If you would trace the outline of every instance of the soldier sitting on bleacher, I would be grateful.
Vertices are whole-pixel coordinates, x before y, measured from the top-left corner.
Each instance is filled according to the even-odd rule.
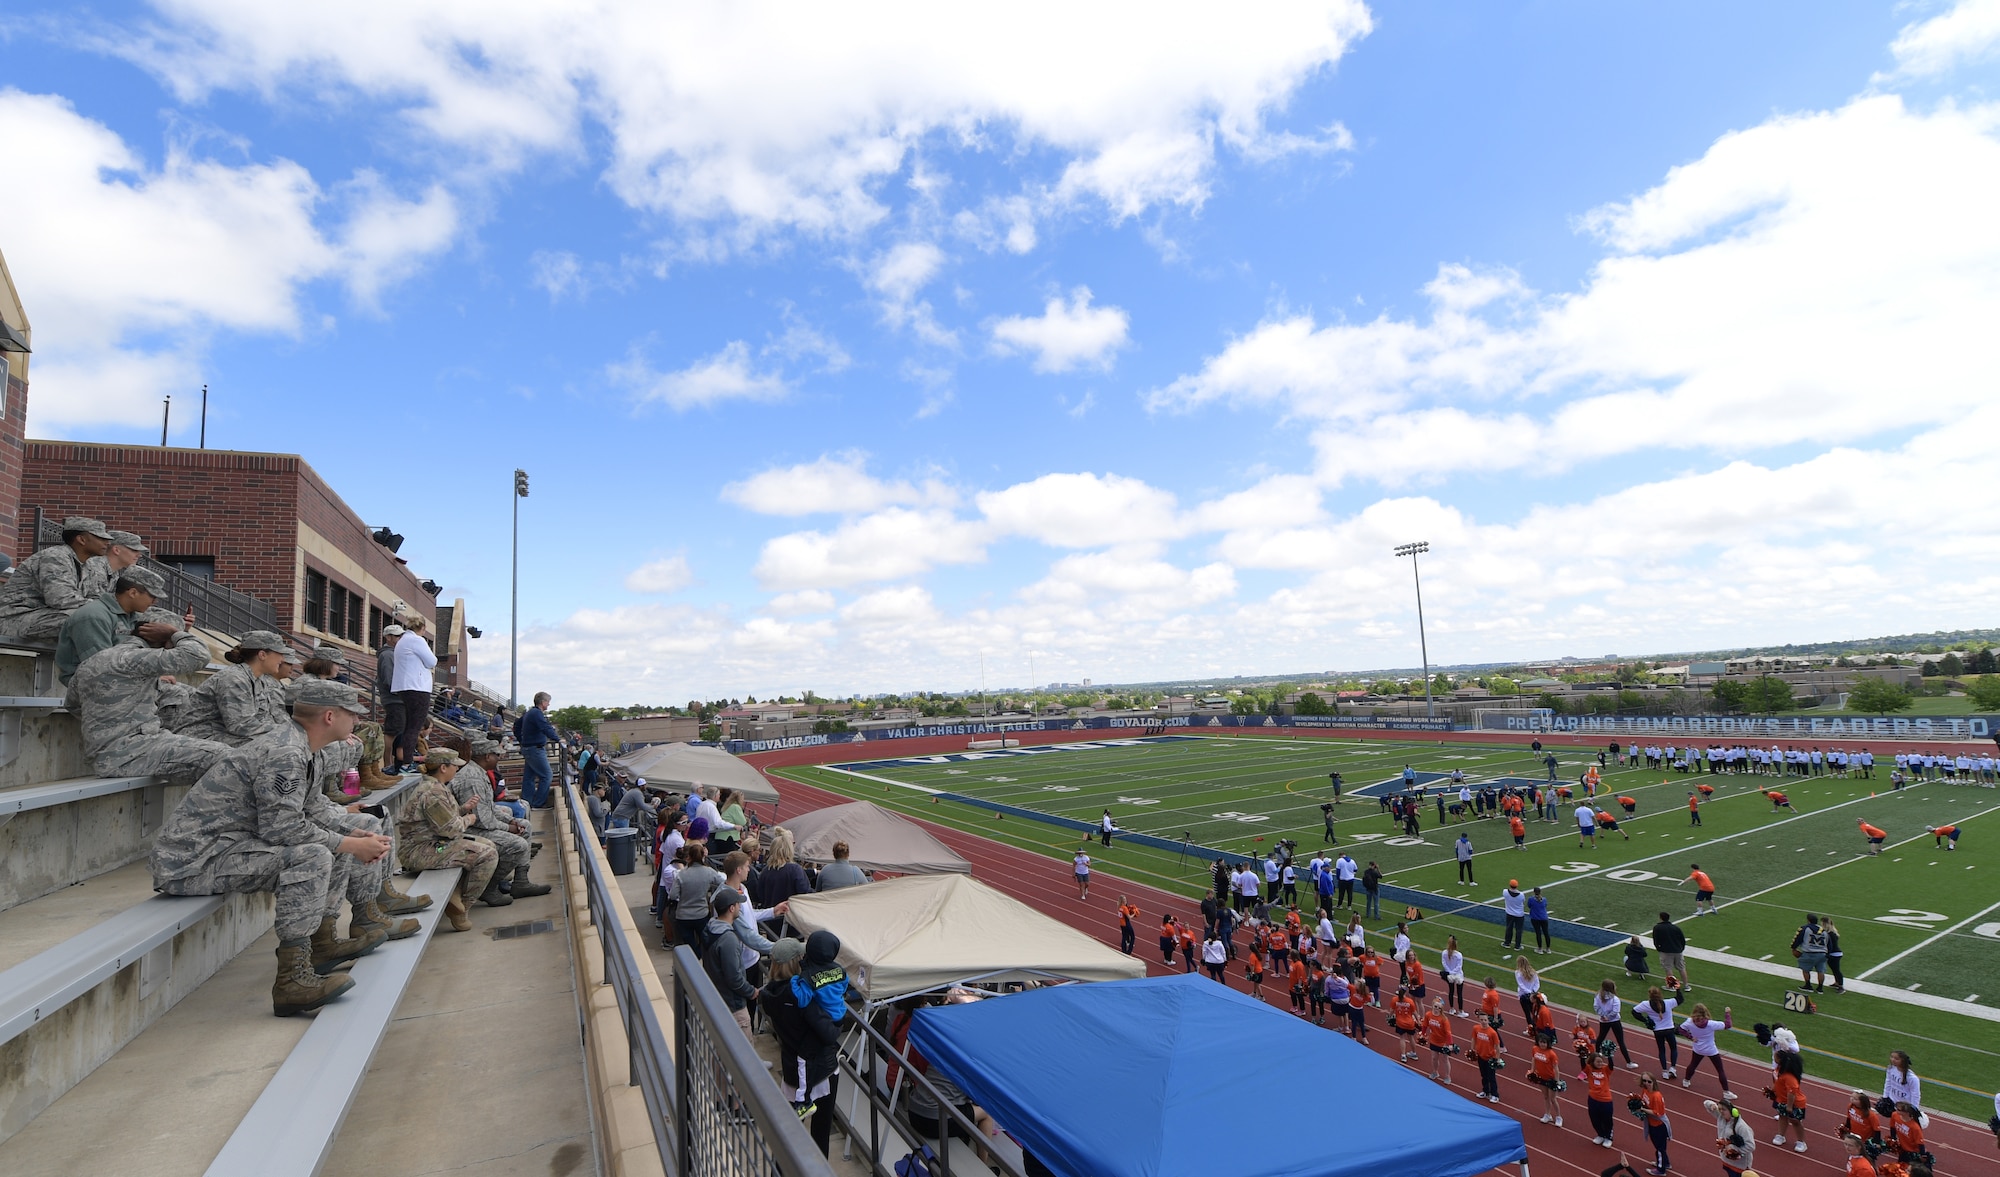
[[[55,665],[58,682],[66,686],[73,677],[77,668],[92,655],[115,644],[138,629],[137,615],[153,608],[165,591],[164,582],[157,574],[141,567],[124,570],[104,593],[88,601],[69,616],[60,629],[56,644]]]
[[[288,641],[274,631],[252,630],[239,637],[236,647],[224,654],[225,666],[196,687],[181,713],[178,733],[240,747],[281,728],[285,722],[282,668],[289,657],[296,657]]]
[[[86,562],[107,552],[111,535],[101,520],[71,516],[63,521],[62,545],[45,548],[22,560],[0,591],[0,637],[36,641],[54,641],[67,617],[89,599],[82,590]]]
[[[472,761],[458,769],[450,782],[450,789],[459,804],[474,803],[469,832],[492,843],[499,855],[491,886],[516,898],[528,898],[548,894],[551,886],[531,882],[528,878],[532,854],[528,824],[496,806],[487,760],[497,761],[498,745],[479,737],[471,742]]]
[[[178,620],[165,610],[153,609],[137,616],[138,631],[85,660],[73,675],[70,690],[78,705],[85,751],[95,772],[106,777],[144,776],[191,777],[204,772],[229,751],[228,745],[167,732],[160,722],[158,711],[163,676],[191,676],[208,664],[209,648],[199,637],[179,629]]]
[[[383,860],[392,850],[391,838],[377,834],[340,833],[310,819],[306,803],[315,792],[310,759],[319,749],[350,735],[356,717],[366,713],[351,686],[308,678],[298,687],[291,721],[298,735],[283,731],[227,753],[180,802],[157,837],[149,860],[156,889],[172,896],[274,891],[278,968],[272,992],[274,1013],[282,1017],[312,1010],[352,987],[352,979],[319,972],[372,950],[387,938],[388,929],[357,920],[353,939],[338,938],[335,918],[343,896],[354,900],[357,918],[371,905],[373,871],[358,870]]]
[[[80,581],[80,588],[86,599],[92,599],[108,590],[113,582],[136,565],[140,558],[151,553],[138,534],[111,529],[107,535],[107,549],[104,554],[92,557],[85,562]]]

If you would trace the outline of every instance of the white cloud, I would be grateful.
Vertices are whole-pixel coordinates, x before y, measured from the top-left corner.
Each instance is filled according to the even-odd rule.
[[[558,250],[540,250],[530,255],[531,283],[547,292],[552,302],[559,301],[566,296],[582,297],[590,285],[584,275],[581,261],[574,252]]]
[[[1890,48],[1898,64],[1898,73],[1904,76],[1923,77],[1942,75],[1962,65],[1971,64],[1992,56],[2000,49],[2000,0],[1960,0],[1946,13],[1903,27]]]
[[[1006,355],[1025,350],[1034,354],[1033,370],[1044,373],[1061,373],[1083,366],[1109,370],[1119,349],[1128,343],[1129,316],[1120,308],[1108,306],[1093,307],[1091,291],[1085,286],[1075,288],[1067,302],[1059,295],[1049,299],[1041,316],[1032,318],[1016,316],[999,320],[991,328],[994,350]]]
[[[940,272],[946,260],[943,250],[931,242],[914,241],[901,243],[882,252],[866,265],[863,282],[879,297],[884,321],[897,328],[909,327],[919,338],[936,346],[955,347],[957,335],[938,323],[931,302],[916,297]]]
[[[641,347],[635,346],[624,361],[607,366],[606,376],[612,383],[628,388],[637,403],[661,402],[676,410],[705,407],[732,400],[770,401],[784,398],[791,388],[780,374],[755,370],[748,345],[740,340],[731,342],[716,354],[699,360],[683,369],[662,373],[655,370]]]
[[[652,561],[638,567],[625,577],[624,586],[628,591],[647,594],[670,594],[688,586],[693,580],[693,573],[685,556],[676,555]]]
[[[766,610],[776,616],[782,617],[831,612],[836,604],[833,594],[822,590],[801,590],[772,597],[766,606]]]
[[[1096,201],[1121,218],[1160,204],[1198,205],[1205,196],[1218,142],[1253,159],[1294,142],[1266,121],[1372,27],[1361,0],[1294,0],[1234,10],[1190,2],[1143,6],[1015,5],[1001,20],[972,10],[895,0],[855,8],[709,2],[671,5],[600,0],[583,8],[358,0],[337,10],[239,0],[172,0],[151,32],[123,51],[192,100],[219,88],[294,93],[337,109],[354,98],[396,106],[414,137],[460,150],[485,167],[516,168],[533,156],[573,154],[595,125],[611,140],[608,185],[631,206],[751,236],[774,227],[847,234],[883,220],[879,183],[907,165],[917,147],[931,139],[1029,158],[1049,154],[1056,175],[1024,175],[1025,189]]]
[[[832,532],[808,531],[782,535],[765,542],[755,569],[756,578],[768,590],[842,588],[875,581],[905,579],[940,565],[975,563],[985,558],[986,531],[979,525],[961,520],[948,511],[892,507],[848,521]]]
[[[936,479],[926,480],[921,486],[905,480],[890,482],[875,478],[866,471],[867,455],[854,451],[824,456],[812,462],[769,469],[723,488],[721,498],[763,515],[798,516],[820,513],[854,514],[873,511],[887,506],[926,504],[948,506],[957,501],[954,491]]]
[[[305,168],[288,160],[229,167],[171,144],[157,169],[107,127],[79,115],[61,98],[0,89],[0,138],[22,159],[34,159],[32,183],[19,176],[0,187],[0,222],[8,225],[7,260],[36,331],[34,432],[102,422],[137,423],[157,419],[161,393],[196,381],[208,339],[217,331],[294,334],[301,330],[301,290],[319,278],[343,279],[362,304],[452,238],[457,218],[450,197],[435,189],[416,202],[402,201],[364,173],[329,200]],[[326,203],[345,210],[344,233],[325,233],[314,219]]]
[[[981,512],[1000,531],[1037,540],[1056,547],[1083,548],[1152,540],[1178,534],[1181,529],[1175,496],[1142,481],[1114,474],[1100,475],[1088,472],[1051,474],[998,491],[978,494],[976,501]]]
[[[1955,419],[1991,399],[1990,373],[2000,361],[2000,224],[1988,211],[2000,202],[2000,111],[1949,107],[1922,115],[1892,96],[1860,99],[1835,112],[1786,117],[1726,137],[1637,199],[1593,211],[1581,222],[1611,249],[1576,295],[1533,296],[1513,274],[1446,265],[1430,286],[1431,318],[1318,326],[1308,314],[1273,319],[1227,347],[1197,371],[1149,395],[1153,408],[1187,410],[1212,401],[1270,404],[1319,423],[1320,477],[1330,485],[1358,476],[1394,486],[1467,470],[1562,471],[1583,460],[1658,449],[1736,452],[1746,445],[1836,444]]]

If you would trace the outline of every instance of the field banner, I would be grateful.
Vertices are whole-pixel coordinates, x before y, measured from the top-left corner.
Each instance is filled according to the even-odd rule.
[[[1449,719],[1415,717],[1243,715],[1209,713],[1162,716],[1095,716],[999,721],[970,720],[961,722],[755,740],[731,739],[723,745],[735,755],[816,746],[950,736],[983,737],[1025,732],[1136,729],[1297,729],[1451,731],[1457,726]]]
[[[1871,717],[1865,715],[1792,713],[1772,716],[1524,716],[1516,714],[1481,714],[1481,730],[1577,733],[1615,735],[1701,735],[1742,739],[1859,738],[1946,739],[1987,738],[2000,731],[2000,715]]]

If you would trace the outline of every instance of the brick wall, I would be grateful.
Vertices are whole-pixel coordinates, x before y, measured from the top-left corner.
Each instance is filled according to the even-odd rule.
[[[9,356],[10,371],[4,386],[4,402],[0,404],[0,519],[16,518],[21,501],[25,420],[28,388],[13,370],[24,367],[18,356]],[[5,550],[18,560],[30,552],[9,535]]]

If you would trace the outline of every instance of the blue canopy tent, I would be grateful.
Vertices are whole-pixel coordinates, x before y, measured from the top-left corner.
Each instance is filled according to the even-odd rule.
[[[1525,1139],[1519,1124],[1351,1041],[1197,975],[1061,986],[917,1012],[910,1042],[1059,1177],[1377,1177],[1462,1177],[1517,1163],[1527,1175]],[[1262,1076],[1275,1068],[1313,1091],[1314,1130],[1257,1134],[1252,1142],[1228,1127],[1228,1112],[1242,1107],[1248,1066]]]

